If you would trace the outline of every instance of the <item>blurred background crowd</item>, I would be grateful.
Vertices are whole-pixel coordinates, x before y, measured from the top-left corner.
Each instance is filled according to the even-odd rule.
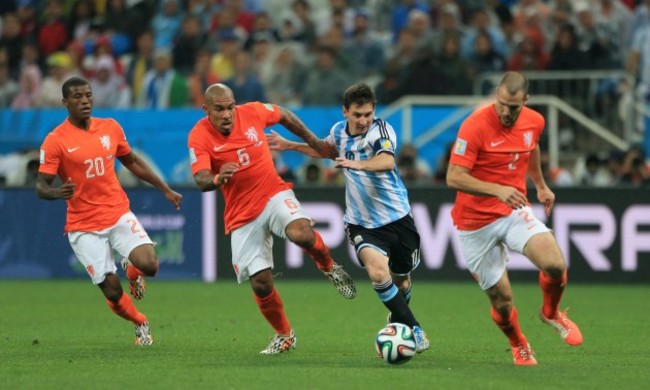
[[[226,0],[4,0],[0,2],[0,109],[16,110],[61,107],[61,84],[73,74],[88,78],[93,88],[95,107],[160,109],[201,106],[204,89],[212,83],[223,82],[232,88],[239,103],[260,100],[293,107],[318,106],[340,106],[343,87],[359,80],[376,87],[380,105],[387,105],[406,95],[453,95],[490,94],[493,84],[480,82],[482,73],[508,71],[617,71],[631,74],[632,83],[620,78],[600,79],[590,115],[599,120],[631,101],[647,103],[650,98],[650,0]],[[546,155],[544,172],[552,186],[581,186],[646,185],[650,179],[644,148],[635,145],[627,151],[611,150],[586,151],[576,166],[549,168]],[[411,145],[401,145],[396,161],[407,184],[443,184],[448,155],[431,162]],[[32,149],[0,156],[0,175],[6,184],[30,184],[39,165]],[[327,161],[309,161],[297,171],[284,166],[279,155],[277,163],[279,172],[289,180],[322,184],[340,184],[340,177]],[[580,86],[568,83],[562,91],[578,90]]]

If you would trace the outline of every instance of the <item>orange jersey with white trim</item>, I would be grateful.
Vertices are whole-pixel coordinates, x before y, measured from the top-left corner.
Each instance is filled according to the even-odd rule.
[[[537,112],[524,106],[514,125],[510,128],[503,127],[492,104],[475,112],[462,123],[451,154],[450,163],[468,168],[472,176],[479,180],[513,187],[526,195],[526,177],[531,152],[534,151],[545,125],[544,117]],[[455,225],[461,230],[476,230],[498,219],[511,213],[512,209],[496,197],[475,195],[457,191],[455,204],[451,213]]]
[[[279,122],[281,116],[279,106],[253,102],[236,106],[232,131],[226,137],[213,126],[208,117],[199,120],[189,134],[188,143],[192,173],[195,174],[202,170],[208,170],[216,175],[224,163],[233,162],[238,164],[238,169],[229,182],[220,187],[225,199],[224,221],[227,233],[255,219],[261,214],[269,199],[279,192],[292,188],[291,184],[284,182],[277,173],[265,134],[264,129]]]
[[[128,154],[131,150],[121,127],[115,120],[91,117],[89,130],[85,130],[75,127],[67,119],[46,136],[40,150],[40,173],[59,176],[64,183],[70,178],[76,187],[73,197],[67,200],[66,232],[73,231],[99,231],[114,225],[129,209],[129,201],[118,180],[115,170],[115,158]]]

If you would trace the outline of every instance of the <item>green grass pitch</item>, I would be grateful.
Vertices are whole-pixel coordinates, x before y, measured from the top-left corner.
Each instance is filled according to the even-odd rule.
[[[280,278],[276,284],[298,338],[296,350],[276,356],[259,356],[273,332],[256,308],[249,286],[227,281],[216,283],[149,281],[146,297],[137,304],[150,320],[155,344],[147,349],[133,345],[133,325],[112,314],[105,304],[99,290],[86,281],[0,281],[0,389],[117,389],[122,388],[157,389],[494,389],[550,388],[563,389],[619,389],[646,388],[650,382],[650,286],[568,285],[562,307],[571,306],[570,315],[581,327],[586,343],[576,348],[565,345],[554,331],[537,318],[542,295],[535,284],[513,284],[521,325],[537,355],[538,367],[514,367],[506,339],[490,320],[487,297],[473,283],[414,283],[412,308],[431,339],[431,349],[401,366],[388,366],[374,355],[374,335],[384,324],[386,312],[366,280],[357,280],[358,295],[353,301],[340,297],[326,281],[292,281]]]

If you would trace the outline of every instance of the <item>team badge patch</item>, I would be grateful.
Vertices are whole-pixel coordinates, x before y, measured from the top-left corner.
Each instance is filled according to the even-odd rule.
[[[193,164],[197,162],[197,158],[195,153],[194,148],[191,148],[189,149],[190,163]]]
[[[523,135],[524,143],[526,147],[530,147],[532,145],[533,141],[533,135],[532,131],[526,131]]]
[[[363,237],[360,235],[358,235],[354,237],[354,241],[355,245],[357,245],[361,243],[362,241],[363,243]]]
[[[458,138],[455,145],[454,149],[454,153],[458,155],[464,155],[466,151],[467,143],[467,141],[462,139]]]
[[[390,139],[382,139],[380,142],[380,143],[382,150],[384,150],[393,151],[394,149],[393,144]]]
[[[274,111],[273,106],[271,104],[265,103],[263,105],[266,109],[270,111]]]
[[[45,150],[41,149],[40,150],[40,164],[44,164],[45,162]]]

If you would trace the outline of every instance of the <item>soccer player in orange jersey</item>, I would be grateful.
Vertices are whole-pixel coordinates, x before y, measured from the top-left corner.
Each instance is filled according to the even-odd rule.
[[[130,297],[124,293],[118,276],[113,251],[123,256],[122,265],[129,280],[131,293],[135,299],[141,299],[144,292],[144,276],[155,276],[159,266],[153,243],[136,217],[130,210],[128,198],[120,185],[115,172],[115,159],[119,159],[121,163],[138,177],[158,188],[175,208],[179,209],[182,196],[169,188],[144,161],[132,153],[121,126],[114,120],[92,117],[93,98],[91,87],[86,80],[73,76],[64,82],[62,89],[62,102],[68,111],[68,118],[48,135],[41,146],[39,172],[36,184],[36,193],[40,198],[48,200],[65,199],[67,203],[66,231],[72,248],[77,258],[84,266],[93,281],[101,290],[108,305],[114,313],[135,324],[135,343],[139,345],[151,345],[153,341],[146,316],[137,310]],[[57,174],[63,182],[61,186],[53,186]]]
[[[257,102],[237,105],[232,91],[224,84],[213,84],[206,90],[204,109],[206,117],[197,122],[188,137],[191,167],[198,188],[203,191],[221,190],[225,199],[224,221],[226,233],[231,235],[233,265],[239,284],[249,279],[256,302],[262,314],[274,329],[276,335],[261,354],[278,354],[296,347],[295,334],[286,316],[281,299],[275,288],[272,273],[273,264],[272,251],[273,235],[289,240],[299,246],[315,261],[317,266],[345,298],[355,298],[356,288],[351,278],[332,258],[319,233],[312,229],[312,221],[304,212],[289,184],[283,181],[277,173],[264,131],[267,127],[279,123],[300,137],[316,140],[316,136],[291,111],[279,106]]]
[[[462,123],[451,156],[447,176],[447,184],[458,191],[452,214],[453,221],[458,230],[463,254],[470,270],[491,301],[491,318],[509,339],[515,365],[537,365],[534,354],[518,323],[518,314],[513,302],[513,295],[506,268],[506,247],[523,254],[539,269],[539,281],[543,295],[543,302],[539,315],[541,320],[556,329],[567,345],[578,346],[584,341],[580,330],[558,307],[567,281],[566,263],[552,232],[534,216],[526,195],[526,174],[536,186],[538,200],[544,205],[546,216],[550,215],[556,197],[544,181],[541,170],[538,140],[545,124],[542,115],[525,106],[528,96],[528,81],[522,73],[506,72],[498,85],[494,104],[477,110]]]

